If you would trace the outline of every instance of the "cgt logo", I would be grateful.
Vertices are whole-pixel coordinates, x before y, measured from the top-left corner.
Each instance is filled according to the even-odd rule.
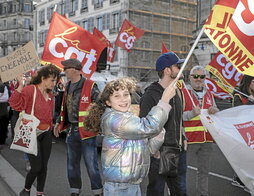
[[[80,48],[79,47],[80,41],[78,40],[71,40],[64,37],[66,35],[73,33],[77,31],[77,27],[73,27],[69,29],[68,29],[61,34],[55,36],[57,36],[57,37],[50,40],[49,46],[49,50],[52,55],[57,58],[61,58],[68,59],[74,54],[76,55],[78,60],[81,62],[86,58],[86,62],[83,67],[82,70],[85,74],[90,74],[92,70],[90,69],[93,63],[96,62],[96,57],[95,57],[97,54],[96,50],[92,49],[89,51],[84,50]],[[68,42],[72,44],[74,46],[70,46],[69,47]],[[63,48],[63,50],[59,50],[59,48]]]
[[[121,33],[119,38],[121,42],[125,43],[126,50],[127,48],[128,50],[132,48],[134,43],[136,39],[136,38],[135,36],[131,36],[127,33],[125,32],[123,32]]]
[[[244,3],[241,1],[240,0],[237,7],[235,10],[233,17],[232,17],[234,21],[238,27],[241,32],[248,36],[253,36],[254,34],[254,27],[253,29],[254,21],[254,1],[252,0],[247,0],[247,4],[246,2]]]
[[[84,103],[89,103],[89,99],[88,96],[84,96],[82,97],[81,98],[81,102]]]

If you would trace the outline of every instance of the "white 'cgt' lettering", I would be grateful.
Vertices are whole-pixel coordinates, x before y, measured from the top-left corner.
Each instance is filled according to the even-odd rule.
[[[92,63],[96,61],[95,55],[97,50],[91,49],[89,53],[87,53],[80,51],[76,48],[71,46],[72,47],[68,47],[68,45],[65,40],[64,40],[60,38],[55,38],[51,40],[49,44],[49,50],[51,54],[57,58],[64,58],[65,60],[70,58],[72,54],[76,54],[78,60],[81,62],[86,58],[87,60],[84,66],[83,65],[82,71],[86,74],[90,74],[91,72],[90,67],[91,69]],[[68,48],[67,49],[65,53],[61,52],[57,52],[56,49],[57,44],[61,44],[64,48]]]
[[[125,47],[128,49],[131,49],[133,47],[133,43],[135,42],[136,37],[134,36],[130,36],[125,32],[123,32],[121,33],[119,38],[121,42],[125,43]]]

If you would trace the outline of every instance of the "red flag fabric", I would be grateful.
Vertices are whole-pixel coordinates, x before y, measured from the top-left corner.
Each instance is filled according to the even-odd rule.
[[[238,3],[234,10],[234,7],[236,0],[234,0],[231,6],[221,6],[224,10],[223,15],[225,16],[221,16],[222,19],[226,19],[220,23],[213,17],[209,18],[211,25],[212,23],[223,26],[222,30],[219,30],[212,25],[208,29],[204,30],[207,35],[216,46],[227,58],[236,68],[240,72],[247,75],[254,76],[254,44],[253,46],[254,38],[254,1],[248,0],[238,0]],[[226,10],[233,10],[233,14],[231,18],[230,15]],[[222,1],[226,3],[226,0]],[[213,16],[215,15],[213,12]]]
[[[94,27],[93,31],[93,35],[94,35],[99,38],[99,40],[103,42],[109,47],[113,47],[109,40],[108,40],[104,34],[95,27]]]
[[[222,83],[226,85],[231,87],[232,88],[227,90],[227,91],[232,93],[234,88],[239,84],[243,76],[244,75],[237,71],[237,70],[227,58],[220,52],[218,52],[214,57],[210,63],[206,66],[206,70],[207,70],[217,77]]]
[[[108,47],[107,50],[107,61],[112,62],[114,62],[115,54],[116,54],[116,50],[112,47]]]
[[[232,95],[228,92],[224,90],[222,85],[214,80],[210,78],[206,78],[205,80],[205,84],[208,89],[212,92],[215,97],[222,99],[231,99],[232,97]]]
[[[162,40],[162,46],[161,53],[163,54],[169,52],[169,51],[165,45],[165,44]]]
[[[140,29],[141,28],[136,27],[132,24],[126,19],[125,19],[122,25],[120,32],[119,32],[115,42],[115,45],[127,50],[129,52],[136,40],[137,40],[144,34],[144,30]]]
[[[116,52],[114,48],[113,47],[113,46],[103,33],[100,31],[95,27],[94,27],[93,31],[93,35],[94,35],[100,39],[100,40],[106,44],[108,48],[107,49],[107,61],[112,62],[114,61],[115,54]]]
[[[90,78],[93,73],[94,73],[96,69],[96,65],[101,53],[106,46],[106,44],[102,43],[98,38],[87,31],[81,27],[62,16],[56,12],[54,12],[52,18],[48,33],[45,44],[43,53],[41,59],[45,63],[49,62],[54,64],[61,68],[63,68],[61,61],[71,58],[77,58],[81,62],[83,67],[82,72],[86,78]]]

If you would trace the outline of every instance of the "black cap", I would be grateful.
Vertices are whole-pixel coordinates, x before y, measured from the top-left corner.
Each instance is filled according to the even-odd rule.
[[[79,60],[75,59],[71,59],[73,58],[66,60],[65,61],[61,61],[61,63],[64,67],[64,69],[73,68],[77,70],[81,70],[82,68],[81,62]]]

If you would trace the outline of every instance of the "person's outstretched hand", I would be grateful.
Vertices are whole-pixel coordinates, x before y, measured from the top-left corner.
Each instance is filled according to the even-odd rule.
[[[177,79],[176,79],[164,90],[161,100],[166,103],[169,103],[170,99],[175,96],[176,92],[177,85],[176,87],[176,85]]]

